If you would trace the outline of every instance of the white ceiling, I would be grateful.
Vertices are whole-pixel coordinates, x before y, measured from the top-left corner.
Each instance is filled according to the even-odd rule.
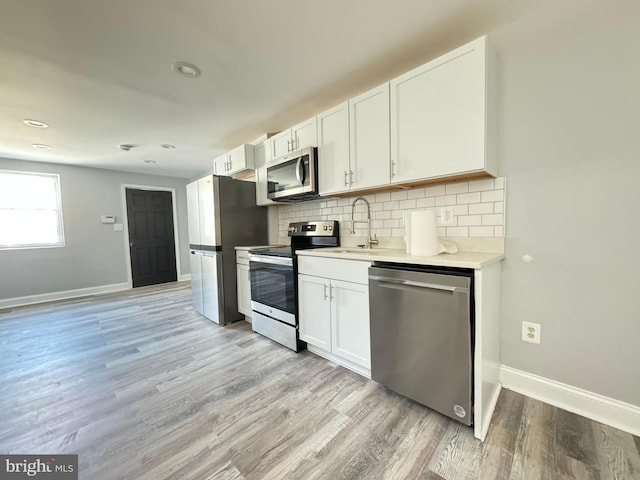
[[[464,43],[547,4],[549,0],[81,0],[0,0],[0,157],[71,164],[191,178],[210,168],[212,158],[238,145],[281,130]],[[198,79],[182,78],[170,70],[174,61],[189,61],[200,67],[203,75]],[[22,119],[35,119],[51,124],[47,130],[22,125]],[[34,143],[50,144],[54,149],[43,152],[30,147]],[[129,152],[119,150],[120,143],[140,145]],[[175,144],[176,150],[161,149],[161,143]],[[153,166],[143,160],[156,160]]]

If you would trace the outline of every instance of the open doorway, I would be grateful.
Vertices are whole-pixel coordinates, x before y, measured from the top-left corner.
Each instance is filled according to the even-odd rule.
[[[174,209],[173,191],[140,189],[142,188],[125,187],[126,219],[128,238],[128,249],[130,265],[131,283],[134,288],[144,286],[177,281],[178,275],[177,269]]]

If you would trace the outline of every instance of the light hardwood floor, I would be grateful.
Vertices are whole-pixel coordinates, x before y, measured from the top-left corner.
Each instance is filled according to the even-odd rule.
[[[472,430],[308,352],[296,354],[252,332],[245,321],[221,328],[198,315],[191,309],[189,283],[179,283],[122,293],[29,307],[0,312],[0,451],[8,453],[79,453],[80,478],[90,480],[330,479],[640,479],[640,438],[508,391],[502,392],[487,441],[482,443],[473,438]]]

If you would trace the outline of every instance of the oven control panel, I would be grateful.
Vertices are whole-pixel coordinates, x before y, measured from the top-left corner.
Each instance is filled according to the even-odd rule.
[[[288,233],[289,236],[339,236],[339,225],[337,221],[308,221],[306,222],[295,222],[289,224]]]

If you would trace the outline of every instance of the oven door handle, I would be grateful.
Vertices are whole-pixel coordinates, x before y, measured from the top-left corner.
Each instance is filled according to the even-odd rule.
[[[290,258],[287,258],[271,256],[251,254],[248,255],[249,261],[260,263],[275,264],[275,265],[292,266],[294,261]]]

